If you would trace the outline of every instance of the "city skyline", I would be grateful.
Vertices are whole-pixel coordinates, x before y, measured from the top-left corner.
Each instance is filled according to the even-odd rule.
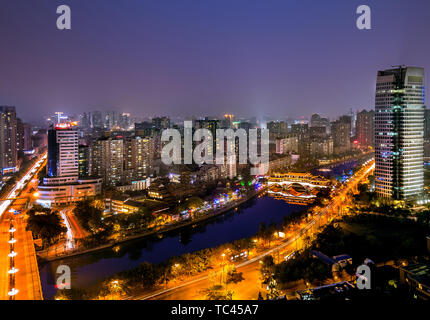
[[[349,303],[430,301],[430,111],[425,102],[430,46],[426,33],[430,28],[430,1],[369,0],[364,4],[355,0],[288,0],[164,0],[53,0],[23,1],[3,0],[0,6],[0,35],[5,47],[0,52],[0,286],[0,300],[146,300],[160,300],[141,304],[162,317],[248,315],[269,316],[267,310],[280,306],[275,317],[289,313],[292,299],[303,310],[312,309],[298,301],[311,301]]]
[[[185,1],[182,5],[129,1],[119,9],[111,2],[71,3],[73,30],[60,31],[55,28],[55,7],[52,1],[41,1],[44,5],[22,4],[6,1],[1,14],[0,36],[8,41],[9,50],[0,53],[4,77],[0,84],[0,95],[3,105],[12,105],[25,113],[24,121],[34,120],[39,114],[50,114],[59,109],[81,113],[87,110],[117,110],[147,117],[162,113],[171,117],[196,114],[232,113],[240,117],[250,116],[279,118],[308,116],[317,112],[332,118],[346,110],[373,109],[375,90],[375,70],[387,69],[392,65],[401,64],[430,68],[429,62],[425,54],[428,44],[421,41],[420,30],[425,30],[428,23],[423,14],[429,9],[429,3],[419,3],[412,7],[401,1],[376,1],[367,3],[372,10],[372,29],[363,31],[355,28],[356,4],[338,0],[323,4],[272,2],[268,4],[258,1],[245,5],[240,1],[234,3],[200,4]],[[407,25],[397,23],[400,14],[409,21]],[[36,116],[30,110],[40,110]],[[421,50],[407,50],[416,46]],[[24,51],[33,52],[23,56]],[[304,15],[309,20],[300,20]]]

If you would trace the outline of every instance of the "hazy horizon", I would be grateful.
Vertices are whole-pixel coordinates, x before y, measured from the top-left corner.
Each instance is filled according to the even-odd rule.
[[[355,25],[357,15],[355,11],[360,2],[335,0],[326,2],[302,1],[230,1],[202,2],[190,0],[177,1],[167,0],[162,2],[130,0],[122,1],[120,9],[115,0],[67,1],[72,10],[72,30],[60,31],[56,29],[56,7],[64,1],[48,0],[26,3],[4,0],[0,14],[0,36],[7,49],[0,52],[0,105],[12,105],[16,107],[18,116],[27,122],[60,111],[77,114],[94,110],[114,110],[118,112],[129,112],[133,116],[148,117],[166,115],[171,117],[234,114],[238,117],[265,116],[282,119],[289,117],[298,118],[316,113],[334,119],[350,110],[373,109],[377,71],[401,64],[430,68],[430,44],[426,37],[430,22],[427,16],[430,9],[430,2],[414,1],[414,7],[407,2],[398,0],[370,0],[366,3],[372,10],[372,30],[358,30]]]

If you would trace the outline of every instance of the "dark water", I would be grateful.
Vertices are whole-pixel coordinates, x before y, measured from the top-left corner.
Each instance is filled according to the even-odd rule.
[[[52,299],[56,292],[54,277],[58,265],[63,264],[68,265],[72,272],[72,286],[81,288],[93,285],[118,272],[133,268],[145,261],[153,263],[158,263],[164,261],[170,257],[200,250],[254,235],[258,230],[259,225],[262,221],[268,225],[273,222],[278,224],[282,222],[283,217],[288,215],[295,211],[302,210],[304,206],[289,204],[281,200],[277,200],[268,196],[263,196],[259,198],[255,198],[242,205],[237,211],[233,210],[211,220],[195,226],[185,228],[165,234],[161,240],[156,236],[149,238],[137,240],[119,245],[119,250],[116,251],[112,248],[62,260],[44,264],[40,266],[40,275],[45,299]]]
[[[129,242],[120,245],[115,249],[111,248],[44,264],[39,266],[43,292],[45,299],[52,299],[56,293],[54,276],[58,265],[63,264],[71,267],[72,275],[71,285],[76,288],[82,288],[96,284],[118,272],[134,268],[143,262],[159,263],[171,257],[200,250],[254,235],[258,230],[259,225],[262,221],[268,225],[273,222],[277,224],[281,223],[284,216],[305,208],[304,206],[290,204],[267,196],[255,198],[240,206],[237,211],[233,210],[203,223],[167,233],[160,240],[157,236]],[[352,161],[335,166],[331,172],[312,172],[319,175],[341,177],[343,173],[349,173],[358,162]]]
[[[322,171],[318,169],[311,170],[311,174],[324,176],[328,178],[334,177],[335,178],[342,181],[344,177],[353,175],[352,174],[352,172],[353,168],[359,164],[359,160],[355,160],[351,161],[348,161],[344,163],[337,165],[332,168],[330,168],[330,171]]]

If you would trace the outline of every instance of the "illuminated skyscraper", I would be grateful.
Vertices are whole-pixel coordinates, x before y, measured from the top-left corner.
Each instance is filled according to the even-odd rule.
[[[399,66],[398,68],[379,71],[377,77],[375,107],[375,155],[376,165],[375,178],[376,190],[379,196],[386,198],[399,199],[409,199],[417,197],[423,192],[424,184],[423,156],[424,132],[424,68]]]
[[[48,176],[51,178],[55,178],[58,183],[75,182],[78,178],[79,173],[78,158],[78,131],[68,123],[60,123],[48,131],[48,149],[47,172]],[[54,181],[50,178],[50,182]]]
[[[16,171],[17,161],[17,121],[15,107],[7,106],[0,106],[0,164],[2,172],[3,173]]]

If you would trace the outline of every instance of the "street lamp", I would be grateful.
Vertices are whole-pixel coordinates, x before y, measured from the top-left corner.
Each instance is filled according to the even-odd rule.
[[[19,291],[18,289],[12,288],[11,291],[8,292],[8,295],[12,297],[16,295]]]
[[[18,268],[12,267],[12,269],[8,270],[9,275],[10,274],[14,274],[18,272],[20,270],[16,269]]]

